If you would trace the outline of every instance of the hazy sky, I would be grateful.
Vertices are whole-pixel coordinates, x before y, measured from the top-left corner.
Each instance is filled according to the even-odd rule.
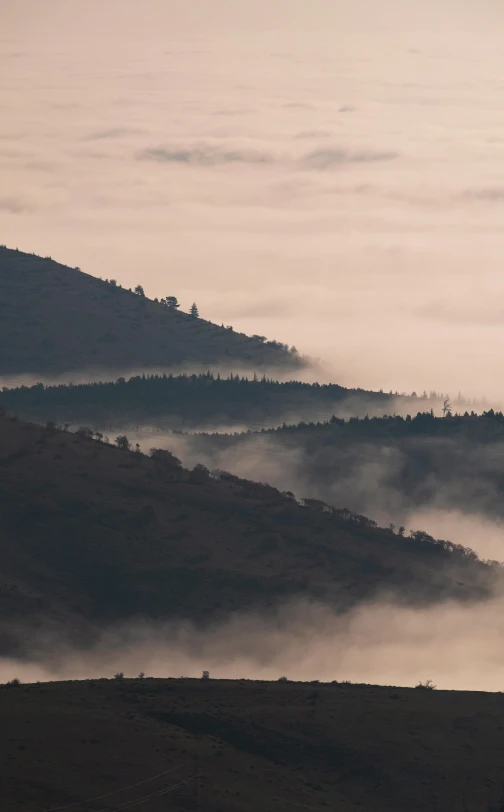
[[[0,0],[0,243],[43,254],[129,286],[141,282],[150,296],[177,295],[186,309],[195,298],[204,317],[292,343],[327,360],[342,383],[398,389],[435,389],[504,395],[501,358],[504,330],[504,8],[503,0],[274,0]]]

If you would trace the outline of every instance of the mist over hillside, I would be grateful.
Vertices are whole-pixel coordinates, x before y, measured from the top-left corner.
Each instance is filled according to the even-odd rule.
[[[239,612],[262,611],[294,599],[317,600],[343,612],[382,593],[417,605],[444,600],[475,601],[491,598],[500,579],[500,568],[481,562],[471,550],[418,533],[409,537],[378,527],[375,521],[346,510],[327,508],[318,502],[300,504],[291,493],[283,493],[270,486],[224,474],[212,478],[202,465],[186,471],[170,452],[156,450],[148,457],[130,448],[126,437],[119,437],[114,447],[84,430],[74,434],[0,416],[0,494],[3,519],[0,540],[4,563],[0,592],[3,652],[25,648],[26,630],[51,624],[84,639],[110,624],[139,618],[211,621]],[[31,633],[26,642],[29,651],[35,646]]]
[[[338,384],[309,383],[299,380],[280,381],[255,374],[251,376],[207,372],[200,374],[144,374],[112,381],[73,382],[49,385],[38,383],[16,387],[4,387],[0,395],[0,406],[23,417],[41,422],[54,420],[76,426],[84,424],[97,428],[120,431],[135,427],[179,428],[220,427],[229,432],[236,426],[251,428],[276,427],[281,424],[323,420],[333,415],[343,418],[358,416],[406,415],[427,408],[441,414],[447,396],[437,392],[407,395],[344,388]],[[461,409],[475,406],[459,397],[454,406]]]
[[[0,812],[126,812],[303,812],[503,812],[504,560],[503,208],[504,110],[502,103],[504,4],[499,0],[242,0],[0,0],[0,754]]]
[[[504,520],[503,499],[504,465],[504,421],[502,414],[490,410],[482,415],[436,417],[429,412],[412,417],[393,416],[344,420],[337,418],[318,424],[305,423],[268,430],[231,434],[146,434],[144,439],[170,446],[189,466],[197,460],[212,468],[229,470],[241,476],[263,479],[280,488],[327,501],[373,517],[383,524],[405,525],[407,529],[422,527],[435,534],[468,542],[487,557],[504,559]],[[142,431],[132,434],[142,440]]]

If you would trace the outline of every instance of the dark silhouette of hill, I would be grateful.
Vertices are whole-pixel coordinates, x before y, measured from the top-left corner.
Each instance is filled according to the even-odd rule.
[[[135,369],[194,364],[231,366],[296,368],[302,365],[300,357],[278,342],[264,342],[179,311],[125,289],[114,283],[103,281],[81,271],[35,255],[0,247],[0,374],[16,374],[27,373],[51,375],[86,369]]]
[[[392,416],[344,420],[333,417],[324,423],[304,423],[256,432],[188,435],[179,440],[178,453],[189,459],[196,457],[211,467],[228,468],[239,475],[242,470],[269,470],[276,486],[301,492],[338,504],[344,504],[352,510],[399,523],[415,508],[434,506],[439,509],[478,513],[498,519],[504,518],[504,415],[489,409],[481,415],[471,414],[436,417],[430,412],[420,413],[413,417]]]
[[[327,809],[342,812],[427,812],[434,810],[498,812],[502,789],[502,729],[504,725],[504,698],[501,693],[447,692],[362,685],[167,679],[104,680],[0,687],[2,808],[11,812],[43,812],[68,805],[79,810],[105,810],[132,807],[151,811],[254,812],[261,810]]]
[[[356,410],[383,413],[397,408],[399,401],[403,409],[416,405],[418,400],[403,396],[347,388],[334,384],[311,384],[298,381],[281,382],[265,378],[249,378],[231,374],[227,378],[208,372],[189,375],[160,374],[135,376],[128,379],[121,378],[114,382],[97,382],[77,384],[35,385],[6,389],[0,393],[0,405],[26,418],[44,422],[50,419],[77,424],[104,425],[111,422],[116,426],[141,423],[182,428],[210,425],[257,424],[261,427],[269,421],[278,424],[304,414],[326,418],[336,409],[352,415]]]
[[[3,415],[0,419],[0,552],[2,564],[0,584],[1,652],[24,650],[23,629],[28,629],[28,642],[35,626],[51,622],[79,637],[117,621],[134,617],[163,618],[218,619],[240,610],[265,609],[291,598],[317,599],[345,609],[384,590],[413,604],[453,597],[465,600],[487,597],[500,573],[495,567],[481,562],[472,551],[419,534],[408,539],[379,527],[369,519],[307,500],[305,505],[271,487],[225,474],[214,480],[203,468],[187,471],[166,451],[149,457],[92,439],[83,431],[78,435],[28,423]]]

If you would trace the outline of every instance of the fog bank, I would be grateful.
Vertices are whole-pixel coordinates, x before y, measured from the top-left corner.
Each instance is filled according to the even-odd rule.
[[[504,684],[504,652],[501,644],[504,631],[504,605],[501,596],[485,603],[464,606],[452,602],[421,609],[406,608],[385,600],[364,606],[339,617],[321,604],[291,603],[268,615],[238,615],[219,625],[198,629],[188,623],[156,623],[145,621],[107,630],[93,648],[81,651],[54,635],[41,636],[33,643],[32,660],[0,659],[0,682],[17,677],[25,681],[111,677],[120,670],[127,676],[136,676],[141,672],[153,677],[198,677],[206,669],[216,678],[278,679],[281,675],[296,680],[344,681],[411,686],[431,678],[440,689],[501,691]]]

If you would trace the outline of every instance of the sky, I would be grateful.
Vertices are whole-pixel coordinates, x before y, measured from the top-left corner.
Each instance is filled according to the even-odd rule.
[[[286,342],[324,361],[330,379],[347,385],[408,391],[439,390],[504,400],[500,358],[504,334],[504,13],[502,0],[275,0],[43,0],[0,0],[0,243],[53,258],[103,278],[114,278],[129,287],[141,283],[150,297],[176,294],[186,310],[195,299],[204,318]]]

